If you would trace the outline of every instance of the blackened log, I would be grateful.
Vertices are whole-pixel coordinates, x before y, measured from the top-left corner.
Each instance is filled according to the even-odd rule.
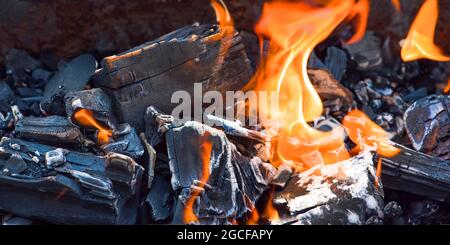
[[[46,153],[57,150],[52,147],[26,141],[4,137],[0,143],[0,168],[6,165],[5,161],[13,156],[18,155],[26,162],[27,168],[19,173],[7,175],[0,173],[0,208],[24,217],[57,223],[72,224],[134,224],[136,219],[141,180],[143,169],[130,158],[119,154],[109,154],[102,157],[70,151],[65,151],[65,162],[61,165],[53,167],[46,164]]]
[[[280,223],[301,224],[318,224],[322,225],[331,224],[366,224],[367,221],[375,218],[379,219],[383,217],[383,194],[380,181],[378,189],[375,183],[376,179],[372,155],[368,152],[364,152],[359,155],[344,161],[327,165],[317,165],[306,171],[292,176],[285,188],[275,193],[274,204],[281,209],[286,209],[289,213],[288,218],[282,218]]]
[[[396,147],[400,148],[401,152],[395,156],[390,158],[381,157],[383,166],[382,171],[382,179],[384,186],[391,189],[404,191],[410,193],[422,196],[439,201],[450,201],[450,162],[419,152],[413,150],[397,144]]]
[[[448,160],[450,160],[450,148],[448,147],[450,144],[450,97],[445,95],[430,95],[430,96],[420,99],[415,102],[405,111],[404,116],[405,128],[414,148],[419,151]]]
[[[53,145],[57,146],[62,145],[78,145],[82,143],[84,138],[79,128],[72,124],[66,117],[56,116],[51,116],[47,117],[25,117],[19,120],[16,125],[15,130],[17,134],[17,137],[30,140],[37,141],[41,143]]]
[[[241,38],[238,34],[231,31],[221,31],[217,25],[194,25],[184,27],[157,39],[120,54],[104,58],[102,62],[102,70],[94,79],[95,86],[104,88],[107,93],[111,95],[120,118],[124,122],[128,122],[138,130],[142,130],[144,122],[143,116],[148,106],[153,105],[166,114],[171,114],[172,110],[178,104],[170,102],[174,91],[187,91],[192,97],[194,89],[194,83],[202,83],[203,91],[215,90],[220,92],[240,90],[252,76],[251,66],[244,49]]]
[[[64,96],[69,92],[83,90],[91,77],[95,72],[97,66],[97,62],[93,56],[88,54],[84,54],[72,60],[57,72],[52,77],[45,87],[44,95],[40,104],[41,110],[48,114],[61,115],[65,115]]]

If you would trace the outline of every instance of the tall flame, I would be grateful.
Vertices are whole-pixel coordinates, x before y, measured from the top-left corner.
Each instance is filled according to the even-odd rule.
[[[401,10],[401,5],[400,0],[391,0],[392,4],[399,13]]]
[[[97,137],[100,144],[104,144],[109,143],[112,136],[112,130],[106,128],[99,124],[95,119],[93,115],[93,112],[87,109],[78,109],[74,114],[74,118],[76,122],[85,127],[89,127],[98,129],[98,133]]]
[[[185,224],[193,223],[199,220],[193,211],[193,205],[197,198],[201,193],[202,188],[205,187],[210,175],[210,158],[212,150],[212,142],[208,140],[208,134],[204,134],[206,135],[201,139],[200,151],[202,164],[202,175],[198,184],[198,188],[193,188],[190,197],[187,201],[185,206],[184,215],[184,220]]]
[[[426,0],[421,7],[415,19],[403,44],[401,55],[402,60],[406,62],[424,58],[436,61],[450,61],[450,57],[443,54],[442,50],[434,44],[433,38],[434,40],[436,26],[438,18],[438,4],[437,0]]]

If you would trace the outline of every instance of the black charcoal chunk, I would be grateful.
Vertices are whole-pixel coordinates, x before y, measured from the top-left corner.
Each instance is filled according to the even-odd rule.
[[[308,62],[308,68],[311,69],[327,69],[327,67],[317,56],[315,52],[313,51],[310,56]]]
[[[411,141],[414,148],[419,151],[430,153],[432,153],[433,149],[446,140],[446,139],[450,134],[450,100],[449,96],[443,96],[431,95],[415,102],[407,109],[404,115],[404,119],[407,133]]]
[[[10,49],[6,56],[6,65],[7,73],[12,74],[15,81],[24,81],[31,77],[29,76],[33,70],[42,66],[40,62],[29,55],[26,51],[17,49]]]
[[[427,96],[428,92],[427,93],[427,88],[423,87],[420,88],[415,90],[404,96],[403,98],[406,102],[410,102],[411,103],[416,101]]]
[[[174,122],[174,118],[172,116],[163,114],[159,110],[152,106],[151,106],[146,109],[144,118],[145,126],[145,134],[147,138],[150,145],[154,147],[161,142],[164,135],[168,130],[169,128],[173,126]]]
[[[33,79],[37,80],[38,81],[48,82],[49,80],[52,75],[52,73],[44,69],[40,68],[33,70],[32,75]]]
[[[150,210],[151,221],[156,222],[160,222],[167,221],[173,214],[173,207],[175,195],[171,188],[170,181],[170,177],[157,174],[153,180],[152,186],[145,200],[145,201],[148,206]]]
[[[291,177],[292,173],[292,167],[287,164],[283,164],[278,167],[278,168],[275,175],[270,183],[272,185],[279,187],[284,188],[287,183]]]
[[[79,128],[72,124],[66,117],[56,116],[49,116],[47,117],[25,117],[19,120],[16,126],[15,130],[19,138],[27,139],[39,142],[56,146],[63,145],[78,145],[82,143],[84,138]]]
[[[11,111],[11,106],[13,103],[15,99],[14,94],[9,85],[4,82],[0,81],[0,112],[6,113],[10,111]]]
[[[64,97],[68,92],[79,91],[85,88],[91,77],[96,72],[97,63],[94,57],[88,54],[84,54],[72,60],[54,74],[45,87],[44,96],[41,102],[41,109],[48,114],[65,115]]]
[[[349,45],[344,45],[344,49],[348,52],[352,61],[356,64],[356,68],[361,71],[377,70],[382,67],[383,61],[381,53],[381,41],[374,33],[369,31],[367,32],[362,40],[356,43]]]
[[[217,224],[227,223],[229,219],[237,219],[253,209],[256,201],[267,188],[269,183],[275,174],[275,170],[272,165],[263,162],[257,157],[249,158],[240,154],[234,145],[230,143],[223,132],[197,122],[189,121],[182,126],[169,129],[166,135],[170,169],[172,173],[171,185],[174,190],[180,193],[178,199],[185,204],[191,198],[192,190],[200,190],[201,194],[197,197],[192,209],[200,223]],[[205,180],[203,174],[206,166],[210,177]],[[207,162],[203,162],[204,154],[209,155]],[[205,145],[210,144],[210,152]]]
[[[104,93],[102,89],[97,88],[95,89],[85,90],[73,92],[69,92],[65,97],[65,107],[66,113],[69,119],[75,124],[78,123],[74,121],[73,115],[77,110],[82,109],[87,109],[92,112],[95,119],[105,125],[107,125],[112,129],[116,129],[116,120],[114,116],[112,105],[109,96]]]
[[[20,174],[26,170],[27,169],[27,165],[21,156],[17,154],[13,154],[6,162],[1,170],[1,174],[9,176],[12,175],[16,174]]]
[[[375,179],[376,179],[372,156],[369,152],[365,152],[348,160],[328,165],[317,165],[308,170],[293,176],[284,189],[275,193],[274,204],[281,208],[285,208],[294,218],[293,222],[291,217],[289,222],[296,224],[365,224],[368,219],[374,216],[379,218],[383,218],[383,196],[381,182],[379,181],[379,189],[375,185]],[[282,218],[281,223],[284,223]]]
[[[333,46],[328,48],[327,49],[327,54],[325,58],[325,65],[330,72],[336,79],[336,80],[341,81],[346,71],[347,65],[347,53],[341,49]]]
[[[138,136],[135,129],[128,125],[128,130],[120,135],[115,135],[114,139],[112,143],[105,144],[101,146],[102,150],[103,150],[107,153],[112,152],[123,154],[132,157],[133,159],[137,159],[141,157],[144,153],[144,149]]]
[[[8,211],[23,217],[56,223],[71,224],[134,224],[137,217],[141,180],[143,169],[132,158],[119,154],[112,153],[102,157],[64,150],[64,164],[59,159],[57,164],[46,165],[46,156],[56,151],[61,151],[56,148],[32,142],[4,137],[0,143],[0,167],[6,166],[5,160],[15,155],[19,155],[26,162],[27,168],[19,174],[0,175],[0,196],[5,196],[9,198],[0,198],[0,209]]]
[[[41,96],[43,95],[43,91],[41,89],[37,89],[33,88],[24,87],[22,88],[17,88],[16,90],[19,96],[20,95],[22,97],[34,97]]]

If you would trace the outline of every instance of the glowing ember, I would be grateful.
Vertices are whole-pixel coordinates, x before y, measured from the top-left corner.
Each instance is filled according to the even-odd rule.
[[[366,30],[368,19],[370,8],[370,4],[369,0],[360,0],[353,8],[348,18],[349,19],[357,18],[356,25],[356,29],[355,33],[352,38],[350,38],[347,42],[348,44],[352,44],[357,42],[361,40],[364,36]]]
[[[210,158],[212,150],[212,143],[208,139],[209,135],[205,135],[200,146],[200,151],[202,163],[202,175],[199,183],[198,188],[193,189],[190,197],[186,203],[185,207],[184,216],[184,220],[185,224],[193,223],[199,220],[193,211],[193,206],[196,199],[201,193],[201,188],[203,188],[208,180],[210,175]]]
[[[392,3],[396,10],[399,12],[401,11],[401,7],[400,0],[391,0]]]
[[[441,49],[435,45],[433,40],[435,34],[435,30],[438,18],[438,4],[437,0],[426,0],[423,4],[418,13],[411,27],[406,39],[403,44],[401,55],[402,60],[406,62],[424,58],[436,61],[450,61],[450,57],[444,55]]]
[[[74,114],[74,118],[76,122],[85,127],[89,127],[98,129],[98,140],[100,144],[104,144],[109,143],[112,136],[112,130],[106,128],[99,124],[95,119],[92,111],[85,109],[78,109]]]

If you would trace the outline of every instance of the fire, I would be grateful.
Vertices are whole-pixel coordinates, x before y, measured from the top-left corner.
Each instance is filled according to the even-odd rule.
[[[400,0],[391,0],[392,4],[399,13],[401,11],[401,7]]]
[[[109,143],[112,136],[112,130],[106,128],[99,124],[95,119],[93,115],[93,112],[87,109],[78,109],[74,114],[74,118],[76,122],[85,127],[90,127],[98,129],[98,140],[100,144],[104,144]]]
[[[357,42],[361,40],[364,36],[366,30],[368,19],[370,8],[370,4],[369,0],[361,0],[356,4],[355,4],[348,18],[348,19],[352,19],[355,17],[357,17],[356,27],[356,31],[352,38],[349,38],[351,39],[347,41],[347,44],[352,44]]]
[[[424,58],[436,61],[450,61],[450,57],[444,55],[441,49],[435,45],[433,40],[435,34],[435,30],[438,18],[438,4],[437,0],[426,0],[421,7],[410,29],[406,39],[404,40],[401,55],[402,60],[406,62]]]
[[[446,95],[450,90],[450,78],[449,76],[446,87],[443,89],[443,91]]]
[[[228,10],[225,4],[222,0],[211,0],[211,4],[215,12],[217,21],[222,29],[224,29],[226,27],[234,27],[234,23]]]
[[[275,190],[275,188],[272,188],[268,199],[268,203],[265,206],[265,208],[262,214],[262,218],[263,217],[270,221],[279,221],[280,219],[278,211],[275,208],[272,201]]]
[[[254,208],[250,214],[249,218],[246,223],[248,225],[257,225],[260,217],[258,212],[256,208]]]
[[[198,188],[193,188],[192,192],[190,197],[186,203],[184,213],[184,220],[185,224],[189,224],[198,221],[197,217],[193,211],[193,206],[197,198],[201,193],[202,188],[204,187],[209,178],[210,174],[210,158],[212,150],[212,142],[208,141],[208,136],[210,135],[206,135],[202,138],[202,142],[200,146],[200,150],[202,165],[202,175],[199,182]]]

